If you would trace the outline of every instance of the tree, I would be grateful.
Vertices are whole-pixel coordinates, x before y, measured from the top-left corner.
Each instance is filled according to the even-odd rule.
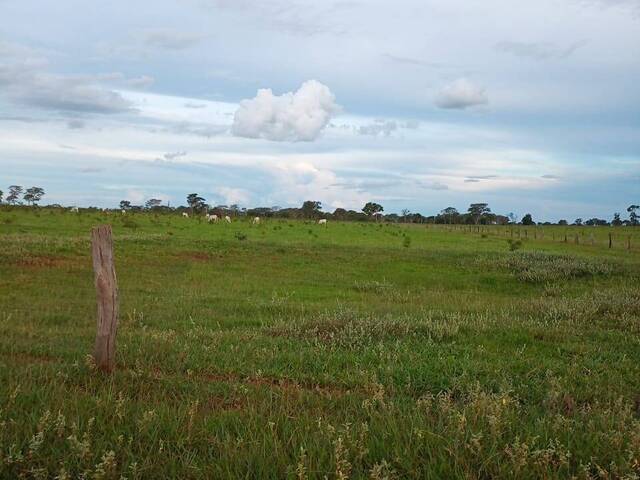
[[[468,213],[473,219],[475,224],[478,224],[483,215],[485,215],[492,212],[491,211],[487,203],[475,203],[470,205],[468,209]]]
[[[1,189],[0,191],[0,203],[2,203],[3,195],[4,193]]]
[[[509,222],[514,224],[517,223],[517,219],[518,219],[517,215],[513,212],[510,212],[507,216],[509,220]]]
[[[447,219],[447,223],[450,224],[454,223],[454,219],[459,216],[459,213],[456,208],[452,207],[448,207],[439,212]]]
[[[121,210],[130,210],[132,207],[131,202],[127,200],[123,200],[119,202],[119,206]]]
[[[631,205],[627,208],[627,212],[629,212],[629,225],[634,226],[636,226],[640,224],[640,217],[636,211],[640,209],[640,205]]]
[[[41,200],[45,193],[44,189],[40,187],[34,187],[28,188],[24,194],[23,198],[28,204],[33,205],[37,204]]]
[[[14,205],[16,204],[19,198],[23,191],[23,186],[13,185],[9,187],[9,194],[6,199],[7,203]]]
[[[384,208],[380,204],[373,202],[369,202],[368,201],[362,209],[362,210],[366,215],[371,216],[380,213],[384,211]]]
[[[145,203],[145,208],[151,210],[161,206],[163,200],[152,198]]]
[[[567,220],[563,219],[562,219],[558,221],[558,225],[564,226],[568,225],[568,224]]]
[[[620,217],[620,213],[616,212],[614,215],[613,219],[611,223],[612,226],[621,226],[623,223]]]
[[[333,213],[334,218],[337,220],[343,220],[345,219],[347,215],[347,211],[343,208],[336,208]]]
[[[403,222],[405,222],[406,224],[407,218],[411,212],[410,211],[410,210],[405,208],[401,211]]]
[[[582,226],[583,222],[583,220],[582,218],[578,218],[574,221],[574,225],[577,226]]]
[[[312,201],[308,200],[303,202],[303,204],[301,208],[303,216],[306,218],[314,218],[318,216],[322,207],[320,201]]]
[[[526,225],[530,226],[531,225],[535,225],[535,223],[532,218],[532,214],[528,213],[522,217],[522,225]]]
[[[187,202],[191,211],[192,215],[196,212],[200,212],[206,208],[205,199],[201,197],[196,193],[192,193],[187,196]]]

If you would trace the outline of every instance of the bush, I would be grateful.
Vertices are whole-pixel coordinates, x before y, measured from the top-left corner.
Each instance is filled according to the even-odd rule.
[[[240,241],[243,241],[247,239],[247,235],[244,233],[240,232],[236,232],[235,234],[235,238]]]

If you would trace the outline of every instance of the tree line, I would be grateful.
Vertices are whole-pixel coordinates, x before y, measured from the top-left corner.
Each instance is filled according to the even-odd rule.
[[[196,193],[192,193],[186,196],[187,205],[173,208],[154,198],[147,200],[144,205],[134,205],[128,200],[121,201],[119,206],[122,210],[141,211],[149,210],[157,212],[170,211],[187,212],[193,214],[202,214],[207,213],[220,215],[296,219],[316,220],[322,218],[346,221],[378,221],[412,223],[452,224],[493,225],[520,224],[525,225],[551,225],[551,222],[535,222],[530,213],[525,214],[521,220],[513,213],[502,215],[493,213],[487,203],[471,203],[466,212],[460,212],[454,207],[447,207],[435,215],[427,216],[405,209],[399,214],[394,213],[384,214],[384,206],[375,202],[367,202],[360,211],[337,208],[332,212],[322,210],[322,205],[320,201],[307,200],[298,208],[294,207],[282,208],[278,206],[249,208],[243,208],[236,204],[210,206],[205,198]],[[571,224],[576,226],[589,225],[635,226],[640,225],[640,205],[630,205],[627,209],[630,218],[622,220],[620,212],[615,212],[611,221],[594,217],[586,220],[577,217]],[[561,225],[569,225],[568,220],[562,219],[556,224]]]
[[[241,216],[294,219],[307,219],[316,220],[322,218],[344,221],[372,221],[441,224],[502,225],[510,224],[533,225],[551,225],[551,222],[535,222],[531,214],[527,213],[520,220],[514,212],[504,215],[493,213],[487,203],[471,203],[464,213],[453,207],[447,207],[437,214],[428,216],[405,209],[399,214],[395,213],[384,214],[384,206],[375,202],[367,202],[360,211],[349,209],[337,208],[332,212],[322,210],[321,201],[306,200],[299,208],[294,207],[282,208],[278,206],[249,208],[243,208],[236,204],[228,205],[209,205],[205,198],[196,193],[190,193],[186,198],[187,206],[172,207],[157,198],[150,198],[142,205],[135,205],[129,200],[121,200],[118,207],[122,210],[135,212],[152,211],[156,213],[169,212],[188,212],[192,214],[200,214],[209,213],[221,216],[227,215],[237,217]],[[577,218],[571,223],[565,219],[558,220],[557,225],[592,226],[640,226],[640,205],[632,204],[626,210],[628,218],[623,219],[620,212],[614,213],[611,221],[594,217],[589,219]],[[34,186],[26,189],[18,185],[10,185],[6,197],[0,189],[0,203],[35,206],[41,201],[45,194],[44,188]]]

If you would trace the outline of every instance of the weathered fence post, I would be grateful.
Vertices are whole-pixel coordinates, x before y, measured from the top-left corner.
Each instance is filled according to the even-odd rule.
[[[609,247],[611,250],[612,246],[612,235],[613,234],[609,233]]]
[[[92,254],[97,300],[97,331],[94,352],[94,359],[98,368],[107,372],[112,372],[115,366],[115,346],[118,318],[118,298],[117,283],[114,262],[112,233],[110,225],[102,225],[92,229],[91,235],[92,245]]]

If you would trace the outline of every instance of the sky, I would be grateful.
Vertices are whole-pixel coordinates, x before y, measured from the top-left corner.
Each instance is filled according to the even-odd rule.
[[[532,3],[509,0],[261,0],[176,0],[88,2],[84,0],[0,0],[0,190],[12,184],[44,187],[46,203],[83,206],[116,207],[123,198],[139,205],[151,197],[180,206],[188,193],[197,192],[213,205],[298,207],[305,200],[320,200],[327,211],[339,207],[359,210],[368,201],[379,202],[388,213],[407,209],[429,215],[452,205],[463,212],[470,203],[485,202],[497,213],[532,214],[536,221],[598,217],[608,219],[640,200],[640,0],[538,0]]]

